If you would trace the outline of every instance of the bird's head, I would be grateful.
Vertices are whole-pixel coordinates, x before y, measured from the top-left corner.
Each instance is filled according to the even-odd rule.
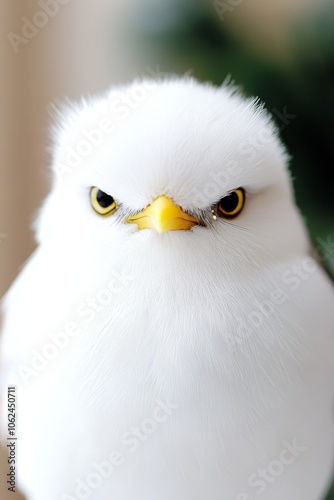
[[[139,81],[130,86],[113,89],[101,97],[87,100],[62,112],[61,123],[56,129],[53,159],[54,183],[38,222],[38,237],[42,245],[50,243],[60,249],[66,247],[89,259],[94,255],[110,256],[110,261],[123,255],[137,262],[136,266],[157,254],[165,258],[169,255],[199,268],[209,261],[214,269],[224,268],[230,271],[266,265],[273,260],[277,261],[304,248],[306,239],[294,203],[286,165],[287,157],[270,116],[256,99],[245,100],[233,87],[225,86],[218,88],[188,78],[162,81]]]

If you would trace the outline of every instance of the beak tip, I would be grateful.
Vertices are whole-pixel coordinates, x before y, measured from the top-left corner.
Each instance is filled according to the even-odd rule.
[[[183,230],[190,230],[195,225],[200,223],[198,220],[185,212],[170,199],[166,195],[161,195],[156,199],[142,211],[127,220],[130,223],[136,223],[139,229],[145,229],[149,228],[154,229],[161,234],[168,231]]]

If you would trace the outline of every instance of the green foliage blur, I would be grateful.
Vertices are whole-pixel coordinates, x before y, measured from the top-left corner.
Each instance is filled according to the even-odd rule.
[[[334,202],[333,189],[334,155],[333,140],[334,123],[334,2],[327,0],[309,17],[294,21],[287,36],[289,40],[289,48],[285,57],[271,57],[267,50],[261,54],[237,37],[213,2],[179,0],[157,1],[144,0],[132,15],[131,26],[132,43],[142,60],[152,67],[159,66],[162,71],[181,75],[191,70],[191,74],[199,80],[212,82],[220,86],[227,76],[249,96],[259,96],[273,115],[280,129],[281,136],[291,156],[291,169],[297,202],[303,214],[314,243],[327,258],[327,266],[334,274],[334,244],[323,247],[325,241],[334,242]],[[230,16],[237,15],[239,5],[225,14]],[[219,4],[230,5],[228,0]]]

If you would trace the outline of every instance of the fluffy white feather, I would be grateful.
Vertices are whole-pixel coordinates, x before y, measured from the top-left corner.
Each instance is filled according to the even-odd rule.
[[[332,467],[333,435],[332,409],[334,289],[316,262],[309,259],[310,245],[292,194],[285,151],[269,116],[257,100],[246,100],[232,88],[198,84],[194,79],[172,79],[160,82],[140,81],[66,109],[55,134],[52,187],[36,223],[38,248],[3,300],[5,316],[2,346],[4,387],[9,383],[18,385],[19,484],[30,500],[79,499],[78,478],[85,482],[96,469],[94,464],[109,460],[112,452],[117,449],[125,460],[86,498],[128,500],[249,500],[257,497],[262,483],[262,500],[320,500],[327,487]],[[161,234],[124,223],[127,217],[147,207],[158,195],[165,194],[185,211],[210,220],[212,206],[234,189],[241,187],[246,191],[246,207],[233,222],[219,219],[187,231],[171,231]],[[69,155],[107,118],[114,127],[75,168],[69,168]],[[121,208],[111,217],[99,217],[90,206],[89,191],[95,185],[118,200]],[[37,352],[42,355],[54,334],[77,327],[77,336],[67,335],[68,344],[38,371],[32,364]],[[303,450],[276,476],[259,480],[258,469],[266,469],[294,439]],[[175,406],[151,433],[145,431],[134,453],[128,440],[134,429],[153,417],[161,401]]]

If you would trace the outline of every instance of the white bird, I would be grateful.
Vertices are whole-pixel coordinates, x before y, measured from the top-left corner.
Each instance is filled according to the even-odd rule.
[[[333,460],[333,348],[334,292],[332,283],[312,255],[311,245],[293,197],[286,154],[271,118],[257,99],[247,100],[229,85],[217,88],[190,78],[138,81],[66,109],[55,134],[52,187],[36,222],[38,247],[3,300],[4,319],[2,344],[3,440],[7,443],[7,385],[16,385],[18,485],[30,500],[249,500],[260,497],[264,500],[322,500],[331,479]]]

